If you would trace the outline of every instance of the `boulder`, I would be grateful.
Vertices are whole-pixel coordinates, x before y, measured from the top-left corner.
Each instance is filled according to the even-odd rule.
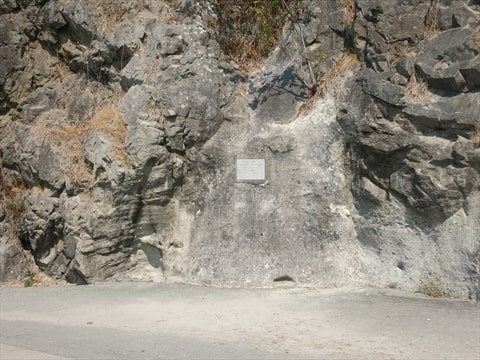
[[[445,31],[435,38],[421,44],[412,51],[422,51],[420,56],[416,58],[415,65],[415,69],[420,76],[427,82],[430,87],[449,92],[463,92],[475,89],[477,82],[477,70],[478,62],[477,58],[480,52],[480,48],[475,42],[472,37],[472,32],[468,29],[462,28]],[[464,67],[467,71],[461,71]],[[468,79],[463,76],[464,72]]]

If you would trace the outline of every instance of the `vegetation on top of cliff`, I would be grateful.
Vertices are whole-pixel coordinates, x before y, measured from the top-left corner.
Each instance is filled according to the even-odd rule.
[[[266,1],[252,0],[216,0],[215,3],[218,13],[218,20],[211,24],[218,30],[219,40],[220,44],[228,56],[235,60],[238,64],[244,67],[250,67],[253,63],[257,63],[263,58],[267,56],[277,43],[280,34],[287,19],[290,15],[286,6],[296,13],[300,15],[302,10],[300,6],[300,1],[296,0],[270,0]]]
[[[338,64],[333,64],[330,69],[326,69],[322,66],[329,58],[335,62],[331,55],[320,49],[316,49],[314,53],[308,46],[306,32],[313,15],[300,0],[270,0],[266,1],[252,0],[215,0],[214,3],[216,7],[218,16],[207,22],[216,30],[218,42],[226,54],[244,70],[249,71],[269,55],[276,46],[280,45],[290,57],[298,72],[297,77],[305,86],[310,97],[314,95],[320,87],[325,92],[330,83],[354,63],[358,63],[351,51],[346,50],[344,56]],[[340,22],[349,28],[355,20],[356,12],[354,0],[342,0],[339,5],[340,13]],[[290,31],[293,35],[294,42],[285,40],[288,44],[279,44],[282,38],[286,35],[284,30]],[[348,37],[347,30],[344,35]]]

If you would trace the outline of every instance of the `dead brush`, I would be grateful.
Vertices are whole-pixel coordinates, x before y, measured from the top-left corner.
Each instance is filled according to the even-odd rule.
[[[22,217],[25,210],[24,201],[28,191],[25,186],[22,177],[18,175],[16,176],[7,176],[0,165],[0,201],[13,229],[16,229],[21,220]]]
[[[404,95],[406,99],[412,100],[415,102],[426,105],[431,102],[431,94],[428,87],[427,83],[423,79],[419,78],[416,74],[413,74],[405,87],[405,91]]]
[[[341,12],[341,16],[340,20],[346,25],[349,26],[355,21],[356,15],[355,1],[353,0],[341,0],[340,3]]]
[[[438,0],[432,0],[427,12],[425,20],[425,24],[424,37],[427,39],[432,38],[438,35],[440,31],[440,23],[439,25],[440,13],[438,7]]]
[[[478,47],[480,47],[480,29],[479,29],[475,30],[475,31],[472,36],[473,38],[473,40]]]
[[[434,279],[429,278],[421,281],[419,288],[417,292],[423,294],[427,296],[436,298],[445,297],[449,296],[449,289],[444,287],[439,281]]]
[[[400,59],[405,58],[409,58],[413,60],[418,55],[412,51],[410,45],[406,42],[399,42],[401,43],[390,44],[387,51],[385,53],[388,62],[391,67],[393,67],[397,64]]]
[[[356,54],[352,53],[344,53],[344,55],[329,68],[319,82],[318,86],[318,90],[321,95],[331,94],[335,96],[340,95],[342,88],[340,80],[344,79],[350,73],[354,71],[359,69],[361,64]]]
[[[110,29],[125,20],[129,17],[139,12],[144,9],[148,8],[148,3],[144,0],[129,1],[105,0],[99,0],[95,6],[97,15],[103,20],[103,24],[106,29]]]
[[[92,117],[88,123],[86,131],[87,133],[100,132],[106,135],[111,140],[115,147],[115,150],[113,154],[115,160],[118,160],[128,165],[128,156],[124,145],[126,136],[126,126],[123,120],[122,114],[114,107],[103,107]]]
[[[176,12],[173,8],[177,4],[173,3],[169,5],[171,6],[162,8],[161,13],[161,18],[168,24],[190,24],[190,22],[186,16],[180,13]]]
[[[242,71],[243,73],[248,74],[256,70],[260,67],[263,56],[257,51],[256,46],[253,42],[245,38],[240,38],[232,41],[232,46],[239,49],[241,49],[244,51],[235,53],[231,52],[228,55]]]
[[[111,106],[107,106],[98,110],[88,121],[50,127],[41,122],[35,125],[33,130],[37,135],[43,138],[43,141],[52,145],[56,148],[63,150],[65,155],[68,160],[68,164],[65,173],[71,181],[78,184],[85,183],[91,183],[93,180],[92,170],[85,161],[84,147],[86,141],[91,134],[98,132],[102,134],[109,139],[114,148],[112,155],[113,159],[119,161],[125,165],[128,165],[128,157],[125,147],[126,127],[123,121],[123,117],[117,109]]]
[[[480,147],[480,125],[479,125],[475,127],[474,137],[473,137],[477,147]]]
[[[265,1],[237,0],[214,0],[214,4],[218,14],[216,21],[208,21],[217,35],[217,39],[224,52],[243,69],[247,72],[258,65],[274,48],[278,44],[278,40],[288,19],[293,20],[291,13],[296,17],[300,16],[302,12],[299,0]]]
[[[61,126],[49,129],[47,129],[47,133],[44,139],[49,142],[53,141],[54,145],[63,149],[66,149],[65,154],[69,161],[66,172],[73,183],[91,182],[93,177],[90,169],[84,160],[83,144],[85,139],[86,127],[86,123],[77,123]]]

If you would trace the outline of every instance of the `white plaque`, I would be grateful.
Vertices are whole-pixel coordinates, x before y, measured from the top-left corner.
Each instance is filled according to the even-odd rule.
[[[265,181],[265,159],[237,159],[236,168],[237,181]]]

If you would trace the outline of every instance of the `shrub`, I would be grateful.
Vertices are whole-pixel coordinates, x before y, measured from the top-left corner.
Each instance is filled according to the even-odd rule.
[[[36,282],[35,275],[33,274],[29,274],[23,281],[23,286],[26,287],[32,287]]]
[[[443,288],[439,282],[429,278],[430,279],[423,280],[420,285],[419,290],[419,292],[430,297],[435,297],[435,298],[448,296],[448,291]]]
[[[212,23],[218,34],[218,40],[225,53],[242,67],[248,69],[268,55],[275,46],[282,31],[283,26],[290,15],[288,10],[285,6],[295,12],[301,12],[299,0],[216,0],[215,3],[218,13],[218,17],[217,21]]]
[[[21,175],[13,175],[8,178],[0,165],[0,200],[8,220],[14,232],[16,230],[20,222],[24,212],[24,197],[26,190]]]

